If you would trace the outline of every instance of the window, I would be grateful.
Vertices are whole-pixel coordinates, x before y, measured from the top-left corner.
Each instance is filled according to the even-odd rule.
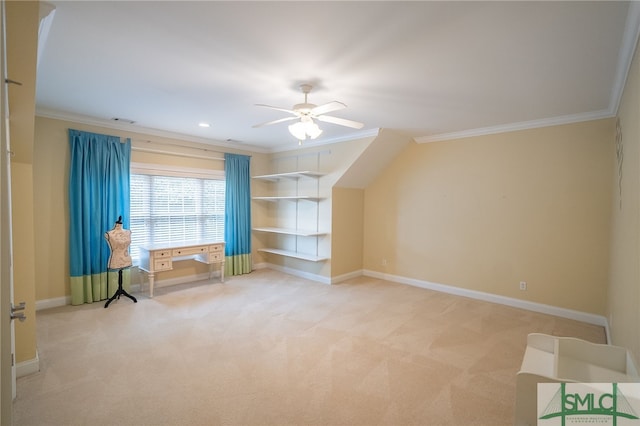
[[[132,237],[130,253],[136,265],[139,258],[139,249],[141,245],[165,243],[178,241],[213,240],[223,241],[224,234],[225,183],[222,172],[177,171],[177,169],[160,170],[139,166],[133,166],[130,178],[130,226]]]

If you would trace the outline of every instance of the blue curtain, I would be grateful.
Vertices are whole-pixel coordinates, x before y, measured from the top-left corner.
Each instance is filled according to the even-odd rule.
[[[251,249],[251,207],[250,184],[250,157],[241,155],[225,153],[225,178],[226,182],[225,197],[225,275],[237,275],[251,272],[252,268]]]
[[[73,305],[95,302],[109,298],[118,289],[116,272],[108,272],[107,267],[109,255],[109,248],[104,236],[105,232],[113,228],[115,222],[121,215],[124,229],[128,229],[129,221],[129,193],[131,140],[127,139],[123,142],[117,137],[69,129],[70,154],[71,152],[69,187],[70,235],[69,239],[71,299]],[[130,282],[129,269],[123,270],[123,286],[128,289]]]

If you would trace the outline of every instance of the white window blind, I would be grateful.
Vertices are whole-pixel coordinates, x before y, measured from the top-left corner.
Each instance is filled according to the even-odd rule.
[[[210,179],[198,177],[188,177],[141,173],[132,173],[130,177],[130,227],[132,234],[130,252],[135,264],[139,257],[139,249],[141,245],[199,240],[203,239],[223,241],[224,235],[225,180],[221,179]]]

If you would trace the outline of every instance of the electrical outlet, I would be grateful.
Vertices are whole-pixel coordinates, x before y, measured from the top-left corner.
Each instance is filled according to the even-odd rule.
[[[521,290],[527,290],[527,283],[523,281],[522,280],[519,284],[520,291]]]
[[[382,266],[387,266],[387,262],[388,263],[386,258],[384,259],[382,259]]]

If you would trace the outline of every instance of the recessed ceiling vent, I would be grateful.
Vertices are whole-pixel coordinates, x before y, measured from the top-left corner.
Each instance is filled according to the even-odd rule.
[[[115,117],[110,120],[120,123],[127,124],[134,124],[135,122],[135,121],[128,119]]]

